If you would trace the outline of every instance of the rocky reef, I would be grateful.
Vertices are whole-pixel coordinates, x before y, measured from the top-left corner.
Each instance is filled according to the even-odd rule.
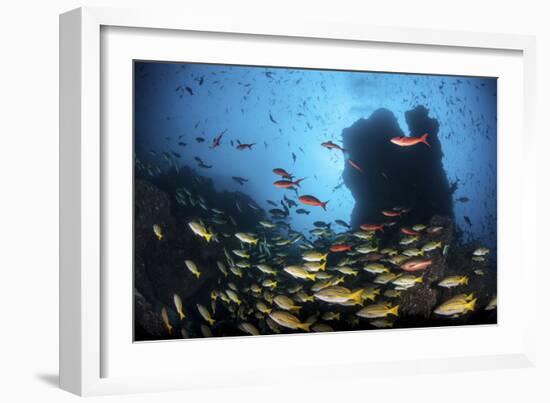
[[[387,109],[378,109],[367,119],[361,119],[342,132],[343,146],[349,153],[351,158],[364,168],[362,174],[347,163],[343,175],[344,183],[350,190],[355,200],[351,223],[354,228],[366,222],[377,222],[381,220],[380,212],[392,206],[406,206],[411,209],[411,213],[404,217],[400,222],[405,225],[428,221],[432,216],[439,215],[453,218],[452,191],[442,164],[443,154],[438,136],[439,126],[438,122],[428,116],[428,110],[421,105],[405,113],[405,118],[409,128],[410,136],[418,137],[427,132],[429,146],[422,144],[412,147],[400,147],[390,142],[391,138],[406,135],[402,131],[394,114]]]

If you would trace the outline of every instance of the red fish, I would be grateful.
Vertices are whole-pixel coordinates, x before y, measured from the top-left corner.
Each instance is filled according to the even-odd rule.
[[[415,231],[409,228],[407,228],[403,227],[402,229],[401,227],[401,232],[406,235],[408,235],[415,236],[421,234],[417,231]]]
[[[352,247],[351,245],[341,244],[335,244],[330,247],[330,251],[333,252],[338,252],[349,251],[353,248]]]
[[[248,144],[240,143],[242,144],[238,144],[236,148],[239,150],[243,150],[247,149],[251,150],[255,143]]]
[[[391,210],[385,210],[381,212],[383,213],[382,214],[387,217],[396,217],[401,216],[402,212],[395,211]]]
[[[363,173],[363,169],[362,168],[358,163],[353,160],[348,158],[348,163],[354,168],[360,172]]]
[[[419,137],[407,137],[405,136],[395,137],[390,140],[392,143],[402,147],[406,147],[413,146],[420,143],[423,143],[430,147],[430,145],[427,141],[428,134],[426,133]]]
[[[312,206],[319,206],[326,210],[326,205],[329,201],[323,202],[320,201],[320,200],[313,196],[308,195],[304,195],[299,197],[299,201],[303,203],[304,204]]]
[[[379,231],[377,230],[384,232],[384,225],[382,224],[378,225],[374,224],[363,224],[359,227],[363,230],[366,231]]]
[[[300,187],[298,184],[306,178],[302,178],[295,181],[285,180],[281,180],[274,182],[274,185],[279,188],[285,188],[283,189],[292,188],[295,186]]]
[[[281,168],[276,168],[272,170],[273,173],[284,178],[291,180],[294,177],[285,170]]]
[[[346,150],[338,145],[332,142],[332,141],[329,141],[321,143],[322,146],[330,150],[333,149],[337,149],[343,152],[346,152]]]
[[[212,144],[210,148],[215,148],[221,145],[221,140],[224,134],[227,130],[224,130],[224,131],[220,133],[220,135],[214,138]]]
[[[432,260],[428,259],[411,259],[404,263],[400,266],[402,270],[410,272],[419,271],[424,269],[428,267],[433,263]]]

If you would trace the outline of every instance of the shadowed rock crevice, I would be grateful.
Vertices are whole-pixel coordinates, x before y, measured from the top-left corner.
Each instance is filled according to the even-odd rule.
[[[410,208],[411,212],[400,219],[403,224],[411,224],[425,222],[435,215],[453,217],[452,192],[442,162],[443,154],[438,136],[439,126],[438,121],[428,116],[429,111],[422,105],[405,113],[409,133],[404,133],[399,126],[397,119],[391,111],[384,109],[378,109],[367,119],[361,119],[343,131],[343,145],[352,160],[357,162],[362,168],[362,173],[347,163],[343,175],[344,182],[351,192],[356,202],[352,215],[351,224],[355,228],[364,223],[376,223],[385,221],[381,211],[400,206]],[[419,144],[409,147],[401,147],[390,142],[391,138],[407,135],[417,137],[427,133],[430,146]]]

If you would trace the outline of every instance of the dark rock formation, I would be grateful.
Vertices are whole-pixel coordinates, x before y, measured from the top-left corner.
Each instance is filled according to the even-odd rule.
[[[385,109],[376,110],[368,119],[361,119],[343,131],[343,146],[349,153],[349,157],[363,167],[363,174],[347,163],[343,175],[346,186],[351,190],[356,202],[352,215],[352,226],[356,228],[363,223],[380,223],[384,218],[380,212],[398,206],[411,208],[411,212],[401,219],[401,223],[406,224],[425,222],[435,215],[453,217],[452,194],[442,163],[441,145],[438,136],[439,125],[437,121],[429,117],[427,108],[420,106],[406,113],[406,120],[409,127],[409,135],[416,137],[428,132],[429,147],[422,143],[411,147],[400,147],[390,142],[391,138],[405,135],[401,130],[393,113]]]

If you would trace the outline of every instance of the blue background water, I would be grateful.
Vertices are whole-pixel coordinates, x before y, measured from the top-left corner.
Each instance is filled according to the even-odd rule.
[[[285,193],[289,197],[295,193],[276,188],[272,183],[280,178],[271,173],[273,168],[280,167],[300,178],[308,177],[302,184],[303,194],[311,194],[323,201],[330,200],[327,213],[319,208],[307,208],[311,215],[300,215],[291,210],[290,222],[295,230],[307,232],[316,220],[331,221],[339,218],[348,222],[355,201],[345,185],[340,186],[345,162],[341,153],[325,149],[320,143],[330,140],[341,145],[341,131],[362,117],[366,118],[378,108],[386,108],[394,113],[403,131],[409,133],[403,114],[418,105],[424,105],[440,123],[439,136],[444,153],[443,164],[450,182],[460,181],[454,199],[469,198],[466,202],[455,201],[456,224],[464,231],[465,240],[477,239],[493,249],[496,245],[497,80],[487,78],[292,69],[195,64],[135,62],[135,152],[140,160],[168,169],[168,163],[159,155],[164,151],[174,151],[181,155],[178,164],[192,166],[200,174],[212,178],[218,190],[237,190],[247,193],[266,210],[273,208],[265,200],[279,201]],[[230,145],[230,140],[257,144],[250,150],[240,151]],[[212,139],[225,130],[221,146],[211,150]],[[233,175],[250,180],[242,186],[232,180]],[[209,169],[199,168],[195,155],[213,168]],[[195,141],[195,137],[204,137],[202,144]],[[471,226],[465,221],[464,216],[470,217]]]

